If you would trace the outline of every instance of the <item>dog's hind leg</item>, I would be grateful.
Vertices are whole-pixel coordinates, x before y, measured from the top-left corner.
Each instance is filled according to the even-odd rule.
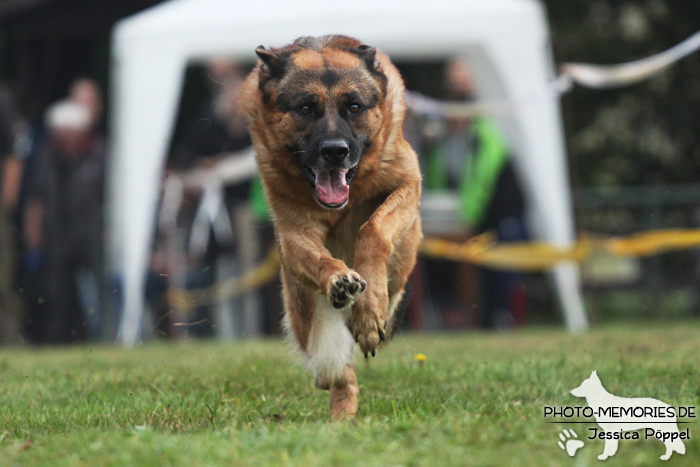
[[[288,339],[298,351],[304,363],[314,373],[316,388],[330,390],[332,415],[334,420],[353,418],[357,411],[359,388],[357,383],[353,361],[353,352],[355,343],[346,324],[350,315],[350,306],[339,310],[332,306],[325,295],[316,294],[304,288],[292,277],[283,270],[285,309],[284,326]]]
[[[666,448],[666,452],[659,458],[662,460],[668,460],[671,456],[674,451],[682,455],[685,454],[685,446],[681,439],[675,439],[674,440],[670,440],[663,442]]]
[[[332,420],[341,420],[352,419],[356,415],[358,408],[358,402],[359,388],[356,377],[354,365],[350,364],[346,368],[343,378],[333,382],[330,387],[330,401],[332,416]]]
[[[686,451],[685,445],[681,439],[677,439],[672,442],[672,449],[679,454],[683,455],[687,452]]]
[[[669,459],[674,451],[674,449],[672,445],[672,442],[668,441],[664,443],[666,450],[664,454],[660,457],[660,460],[664,460],[665,461]]]
[[[347,326],[347,322],[350,316],[350,306],[339,310],[332,306],[324,295],[316,295],[316,305],[307,349],[310,365],[315,374],[317,387],[330,390],[330,401],[333,420],[351,419],[357,414],[359,387],[357,383],[353,361],[353,353],[355,342]]]

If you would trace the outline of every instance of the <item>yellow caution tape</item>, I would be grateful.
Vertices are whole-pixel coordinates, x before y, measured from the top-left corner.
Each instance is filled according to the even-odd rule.
[[[498,269],[534,272],[547,271],[563,261],[583,262],[595,251],[603,251],[613,255],[642,257],[700,246],[700,229],[671,229],[644,232],[631,235],[627,237],[605,238],[584,233],[578,242],[570,248],[561,248],[542,242],[519,242],[497,243],[493,234],[488,232],[461,244],[438,239],[425,239],[420,250],[427,256],[469,262]]]
[[[580,242],[572,248],[559,248],[543,242],[520,242],[496,243],[494,233],[486,232],[461,244],[438,239],[424,239],[420,249],[423,254],[430,257],[447,259],[457,261],[463,261],[499,269],[526,271],[540,271],[550,269],[560,261],[581,261],[590,254],[590,243],[585,240]]]
[[[582,235],[580,240],[570,248],[561,248],[542,242],[520,242],[498,243],[494,232],[487,232],[472,238],[462,244],[440,239],[424,239],[419,250],[422,254],[429,257],[468,262],[497,269],[530,272],[541,272],[550,270],[562,261],[583,262],[595,251],[603,251],[613,255],[643,257],[678,250],[700,247],[700,229],[671,229],[644,232],[631,235],[627,237],[605,238],[588,234]],[[190,290],[175,289],[170,292],[172,299],[176,305],[188,310],[200,305],[209,305],[234,298],[249,292],[273,280],[277,274],[280,262],[278,248],[272,247],[263,263],[244,275],[206,288]]]
[[[187,290],[179,289],[173,289],[169,291],[171,302],[186,310],[190,310],[198,306],[206,306],[235,298],[270,282],[275,278],[278,272],[280,261],[278,248],[272,247],[269,251],[265,260],[258,266],[244,275],[204,288]]]
[[[700,246],[700,229],[674,229],[672,230],[661,230],[651,231],[634,234],[626,238],[617,238],[608,240],[607,245],[607,250],[611,253],[620,256],[638,256],[643,257],[671,251],[687,249]]]

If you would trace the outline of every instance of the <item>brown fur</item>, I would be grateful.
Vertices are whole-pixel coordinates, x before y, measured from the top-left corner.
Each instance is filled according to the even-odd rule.
[[[357,293],[346,323],[365,355],[374,354],[382,339],[392,333],[392,316],[401,298],[407,278],[414,266],[421,233],[419,210],[421,179],[417,157],[401,134],[405,111],[403,81],[387,56],[354,39],[342,36],[327,36],[320,38],[302,38],[281,49],[257,49],[262,59],[248,78],[240,100],[241,111],[248,122],[265,191],[272,213],[281,252],[283,291],[287,327],[302,353],[312,352],[309,348],[317,296],[321,294],[332,300],[334,289],[344,276],[366,281],[366,291]],[[345,94],[353,92],[367,104],[367,109],[352,122],[353,133],[367,143],[350,186],[349,199],[343,209],[326,209],[316,201],[293,149],[309,123],[286,104],[294,95],[312,95],[326,109],[331,109]],[[317,386],[331,390],[331,405],[334,419],[353,417],[357,410],[357,385],[354,368],[349,364],[344,374],[327,377],[317,373]],[[328,117],[328,127],[332,130],[333,121]]]

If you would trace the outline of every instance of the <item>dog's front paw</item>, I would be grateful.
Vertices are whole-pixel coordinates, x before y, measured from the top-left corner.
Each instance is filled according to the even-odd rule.
[[[386,340],[385,332],[386,326],[385,320],[382,320],[373,313],[367,312],[354,313],[352,326],[355,338],[366,359],[370,353],[374,357],[378,346],[381,342]]]
[[[329,281],[328,292],[328,296],[332,304],[336,308],[343,308],[347,306],[352,305],[366,288],[366,282],[358,273],[351,269],[347,269],[336,274],[333,274]]]

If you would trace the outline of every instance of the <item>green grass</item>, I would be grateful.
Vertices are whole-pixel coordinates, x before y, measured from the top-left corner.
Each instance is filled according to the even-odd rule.
[[[574,426],[582,439],[592,425],[565,425],[544,423],[543,406],[586,405],[568,393],[596,368],[608,391],[625,397],[642,396],[659,398],[673,405],[700,405],[700,325],[696,323],[656,324],[649,326],[616,324],[575,336],[553,329],[532,329],[504,334],[462,333],[398,337],[372,360],[357,359],[360,385],[360,412],[355,422],[329,423],[328,393],[314,389],[311,378],[295,364],[285,345],[277,341],[222,343],[149,344],[132,350],[107,347],[13,350],[0,350],[0,466],[245,466],[249,465],[352,466],[575,466],[598,465],[604,441],[590,439],[573,459],[556,446],[560,429]],[[665,448],[659,441],[622,441],[617,454],[600,465],[657,466]],[[668,465],[697,466],[700,459],[700,424],[690,424],[691,441],[686,441],[687,455],[674,454]],[[412,359],[418,352],[429,357],[423,365]]]

